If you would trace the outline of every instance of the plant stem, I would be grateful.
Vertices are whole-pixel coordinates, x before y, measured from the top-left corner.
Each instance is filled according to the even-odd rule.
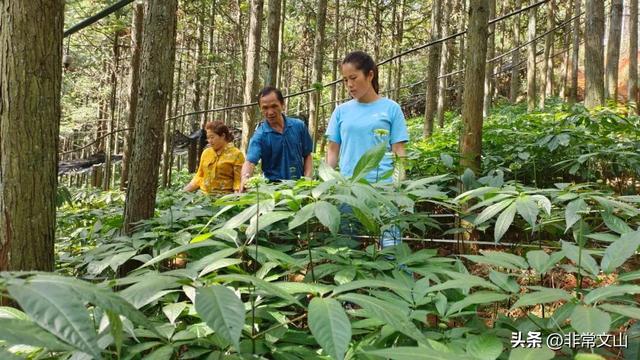
[[[311,247],[311,239],[309,229],[309,222],[307,221],[306,225],[307,245],[308,252],[309,256],[309,265],[311,269],[312,280],[315,284],[316,280],[314,270],[313,260],[312,256]]]
[[[259,212],[260,210],[259,205],[260,201],[259,182],[256,185],[256,197],[257,195],[256,204],[256,222],[255,245],[255,254],[253,270],[253,276],[255,277],[257,273],[258,264],[258,247],[259,219]],[[251,303],[252,313],[252,352],[255,356],[256,350],[256,345],[255,338],[256,340],[255,330],[255,315],[256,311],[255,302],[256,298],[255,293],[255,284],[253,284],[252,289]]]

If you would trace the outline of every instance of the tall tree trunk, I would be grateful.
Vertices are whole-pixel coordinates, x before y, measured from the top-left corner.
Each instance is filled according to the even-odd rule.
[[[618,73],[620,50],[621,29],[623,6],[623,0],[611,0],[611,9],[607,45],[605,83],[606,83],[605,92],[605,97],[617,101]]]
[[[140,58],[142,39],[144,12],[144,3],[135,2],[133,6],[133,14],[131,32],[131,50],[132,54],[131,58],[130,77],[129,102],[129,112],[127,120],[127,129],[124,139],[124,148],[120,184],[121,191],[125,189],[127,185],[130,163],[131,154],[133,146],[134,132],[137,109],[140,72]]]
[[[592,108],[604,105],[604,79],[603,52],[604,20],[604,2],[601,0],[586,0],[585,23],[585,59],[589,59],[585,63],[585,107]]]
[[[382,38],[382,7],[383,5],[380,0],[373,0],[374,6],[375,6],[374,11],[374,37],[373,41],[374,51],[374,61],[380,61],[380,49]]]
[[[563,36],[563,60],[561,74],[562,78],[560,84],[560,88],[559,97],[566,101],[567,99],[567,93],[569,75],[570,59],[570,44],[571,28],[568,26],[567,30]],[[569,6],[567,10],[564,22],[567,22],[573,15],[573,7]]]
[[[577,99],[578,77],[579,61],[580,33],[581,28],[580,23],[580,17],[577,17],[573,22],[572,52],[571,57],[571,71],[570,86],[569,95],[568,99],[569,103],[575,103]],[[576,14],[579,14],[581,11],[581,6],[582,0],[573,0],[573,8]]]
[[[56,215],[55,202],[56,197],[59,131],[61,112],[61,91],[64,0],[32,0],[26,1],[0,0],[0,271],[38,270],[53,271]]]
[[[333,50],[332,73],[332,81],[335,82],[338,78],[338,64],[340,60],[338,56],[338,50],[340,47],[340,33],[340,16],[339,18],[340,10],[340,0],[335,0],[334,27],[334,43]],[[332,86],[331,91],[331,113],[337,105],[337,88],[342,85],[339,83],[337,83]]]
[[[403,40],[404,32],[405,4],[405,0],[395,0],[400,2],[400,6],[398,10],[396,23],[395,26],[396,32],[393,40],[394,48],[393,55],[398,54],[401,50]],[[395,70],[394,83],[393,87],[394,89],[393,98],[396,102],[400,103],[400,89],[402,81],[402,58],[398,57],[395,61]]]
[[[117,99],[118,77],[120,50],[119,40],[120,32],[118,31],[114,34],[113,49],[112,47],[113,60],[110,77],[111,77],[110,81],[111,85],[109,106],[110,112],[107,129],[107,134],[105,152],[105,157],[103,179],[102,183],[103,187],[103,190],[109,190],[112,176],[112,157],[115,139],[115,135],[113,132],[115,129]]]
[[[529,43],[528,48],[527,71],[527,111],[530,112],[535,109],[536,91],[536,42],[532,40],[536,37],[536,8],[529,9],[529,13],[527,39]]]
[[[312,76],[314,82],[313,86],[317,87],[316,90],[310,93],[309,112],[309,128],[315,151],[315,145],[318,139],[318,126],[319,120],[318,116],[322,91],[322,75],[324,51],[324,46],[325,28],[327,8],[327,0],[318,0],[315,37],[314,42],[314,50]]]
[[[209,57],[207,61],[205,75],[205,88],[203,106],[205,109],[209,109],[214,108],[213,104],[210,105],[210,102],[215,104],[215,99],[218,94],[216,93],[215,88],[215,79],[214,81],[213,92],[213,96],[211,95],[212,91],[211,87],[212,75],[212,63],[211,58],[214,53],[214,32],[216,12],[215,13],[216,5],[216,0],[212,0],[210,12],[210,22],[208,36],[208,43],[207,48]]]
[[[437,81],[440,59],[441,43],[430,46],[428,50],[428,60],[427,71],[425,81],[426,86],[425,105],[425,115],[423,129],[423,137],[429,137],[432,135],[434,118],[436,111],[437,91]],[[431,41],[439,39],[441,35],[442,11],[442,0],[435,0],[432,4],[431,33]]]
[[[196,62],[194,72],[192,108],[195,113],[201,110],[202,81],[202,71],[204,60],[203,58],[204,54],[204,18],[201,8],[198,11],[198,25],[196,45]],[[199,162],[200,155],[204,149],[204,145],[206,145],[206,141],[203,142],[199,137],[189,148],[189,172],[194,173],[197,169],[197,165]],[[190,129],[192,133],[203,128],[203,125],[201,121],[201,114],[194,114],[190,116]]]
[[[136,123],[135,138],[124,212],[124,229],[127,234],[132,234],[135,222],[153,217],[158,180],[159,165],[162,148],[163,125],[166,115],[167,103],[172,87],[175,52],[175,35],[177,4],[177,0],[149,0],[145,6],[144,30],[145,34],[142,45],[139,99],[139,110],[136,115]]]
[[[465,36],[458,37],[459,41],[458,69],[465,69],[465,54],[466,50],[465,43]],[[458,0],[457,5],[458,3],[457,9],[460,16],[460,28],[461,30],[466,28],[465,20],[467,19],[466,12],[466,6],[467,0]],[[458,108],[462,109],[463,105],[464,87],[459,85],[457,88],[457,104]],[[459,81],[462,82],[464,81],[465,75],[463,71],[459,75]]]
[[[520,59],[520,52],[521,51],[517,50],[512,53],[511,67],[510,90],[510,94],[509,98],[511,103],[514,104],[516,103],[519,90],[520,86],[520,71],[519,67]],[[521,15],[516,15],[514,18],[513,32],[514,40],[514,46],[520,46],[520,23]],[[516,0],[515,6],[516,10],[521,8],[521,0]]]
[[[248,43],[246,54],[246,73],[243,102],[248,103],[253,102],[258,91],[259,81],[260,46],[261,42],[262,24],[263,0],[251,0],[251,8]],[[246,153],[250,139],[257,121],[256,109],[253,107],[246,107],[243,112],[242,137],[241,150]]]
[[[640,110],[637,106],[638,102],[638,62],[637,58],[638,46],[638,1],[630,1],[629,32],[629,59],[628,74],[627,97],[629,104],[634,104],[637,110]]]
[[[483,116],[487,117],[490,111],[495,83],[493,75],[494,71],[494,62],[487,62],[486,64],[484,82]],[[488,29],[489,35],[487,42],[487,60],[492,59],[495,55],[495,33],[496,27],[495,23],[489,25]],[[489,19],[495,18],[496,14],[496,0],[489,0]]]
[[[444,112],[447,105],[446,102],[446,97],[447,77],[442,77],[438,79],[438,92],[437,101],[436,118],[441,129],[444,125]],[[449,48],[452,42],[448,41],[442,45],[440,62],[439,67],[439,77],[447,73],[449,57]],[[443,25],[442,36],[448,36],[450,31],[451,5],[451,0],[446,0],[442,11]]]
[[[551,91],[553,84],[553,76],[552,78],[553,70],[552,59],[554,36],[554,32],[551,32],[545,36],[544,53],[543,66],[541,76],[543,80],[540,89],[539,108],[543,109],[545,103],[546,97],[551,96]],[[547,4],[547,31],[549,31],[555,27],[554,8],[554,1],[550,0]]]
[[[490,10],[489,0],[470,0],[469,7],[469,21],[468,42],[466,54],[467,65],[466,63],[464,88],[465,88],[462,112],[463,128],[460,150],[461,151],[460,164],[463,169],[469,168],[478,176],[481,170],[481,151],[483,118],[482,114],[483,102],[484,81],[486,62],[488,27],[488,22]]]
[[[283,57],[284,41],[284,35],[286,16],[286,0],[282,0],[281,9],[281,17],[279,23],[279,30],[278,53],[278,60],[277,73],[276,75],[277,79],[276,83],[278,88],[280,88],[283,86],[282,79],[282,75],[284,56]]]
[[[280,34],[281,0],[269,0],[268,8],[267,31],[268,46],[267,55],[267,59],[268,69],[266,79],[264,80],[265,85],[271,85],[275,86],[277,78],[278,60],[278,54]]]

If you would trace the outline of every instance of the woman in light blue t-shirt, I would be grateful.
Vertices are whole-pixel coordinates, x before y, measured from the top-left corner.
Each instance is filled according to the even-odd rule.
[[[369,54],[359,51],[348,54],[342,61],[341,70],[345,86],[353,99],[337,107],[332,114],[326,133],[328,144],[326,161],[332,167],[339,165],[340,172],[347,177],[351,176],[358,161],[364,153],[382,141],[388,141],[389,148],[394,155],[400,157],[405,157],[405,144],[409,139],[404,116],[399,105],[395,102],[379,95],[378,72],[377,66]],[[365,176],[369,182],[378,182],[380,176],[393,168],[393,158],[386,154],[378,167]],[[383,233],[382,246],[394,245],[399,241],[386,241]],[[399,229],[396,233],[394,237],[399,238]],[[381,181],[392,181],[388,178]],[[381,137],[380,133],[387,134]]]

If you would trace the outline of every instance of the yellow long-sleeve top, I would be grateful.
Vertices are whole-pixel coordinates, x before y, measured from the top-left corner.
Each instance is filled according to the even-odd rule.
[[[244,162],[245,158],[242,152],[229,142],[222,150],[219,155],[210,147],[206,149],[202,153],[198,170],[193,180],[200,188],[204,193],[213,193],[220,192],[229,193],[239,189],[241,180],[241,169]]]

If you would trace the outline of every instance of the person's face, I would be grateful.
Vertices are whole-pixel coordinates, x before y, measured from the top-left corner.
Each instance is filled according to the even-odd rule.
[[[206,130],[207,136],[207,140],[209,144],[213,149],[214,151],[218,151],[225,147],[227,143],[227,142],[224,136],[219,135],[214,132],[214,131],[208,129]]]
[[[373,90],[372,80],[373,78],[373,70],[366,74],[361,70],[356,68],[352,63],[346,63],[341,66],[342,75],[344,83],[349,93],[354,99],[359,100],[368,93]]]
[[[267,95],[260,98],[259,100],[259,104],[262,115],[270,122],[280,119],[283,108],[283,104],[279,100],[275,92],[272,92]]]

